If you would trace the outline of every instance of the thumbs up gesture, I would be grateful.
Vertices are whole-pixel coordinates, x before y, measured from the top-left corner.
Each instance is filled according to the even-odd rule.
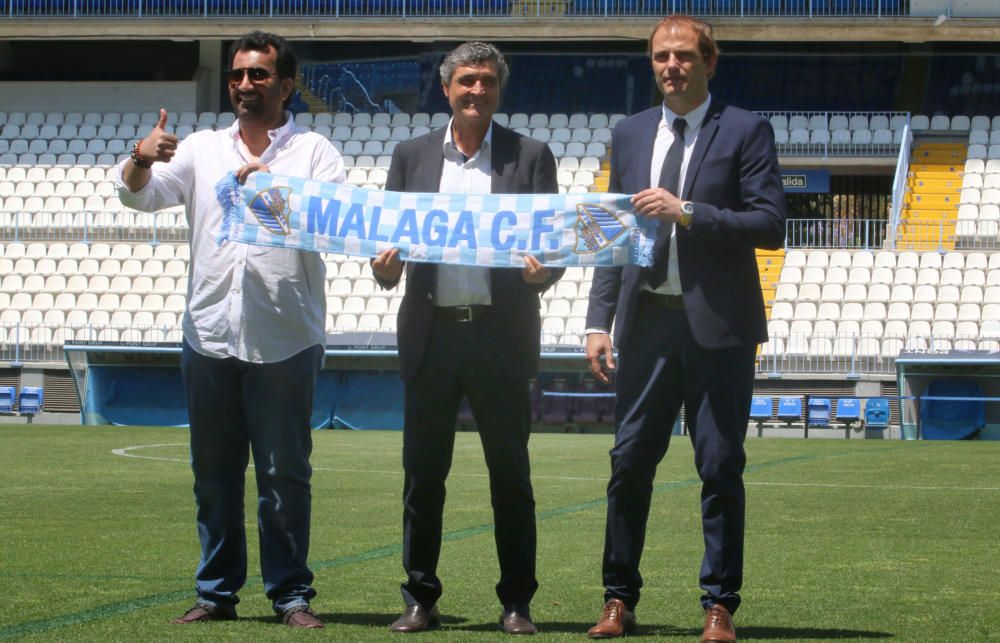
[[[151,132],[139,145],[139,154],[146,160],[150,162],[169,162],[176,153],[178,138],[174,135],[166,132],[164,128],[167,124],[167,111],[161,107],[159,120]]]

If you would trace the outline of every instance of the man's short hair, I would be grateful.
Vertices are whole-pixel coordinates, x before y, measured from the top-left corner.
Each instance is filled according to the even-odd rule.
[[[456,69],[460,66],[474,66],[489,62],[493,63],[497,71],[500,87],[503,88],[509,76],[509,69],[502,53],[493,44],[477,41],[472,41],[461,44],[450,52],[445,58],[440,67],[440,75],[443,85],[449,85]]]
[[[229,64],[231,65],[236,54],[241,51],[251,51],[266,52],[272,47],[276,52],[276,69],[279,79],[289,78],[293,80],[296,78],[297,58],[289,43],[283,38],[274,34],[257,30],[250,33],[233,42],[229,49]]]
[[[712,26],[707,22],[685,14],[673,14],[660,20],[650,34],[647,46],[647,53],[652,54],[652,44],[653,38],[660,29],[689,29],[693,31],[697,38],[699,50],[704,60],[709,61],[718,59],[720,51],[714,39]]]

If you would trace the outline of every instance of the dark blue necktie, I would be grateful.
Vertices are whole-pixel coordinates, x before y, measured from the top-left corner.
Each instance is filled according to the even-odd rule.
[[[686,126],[686,121],[679,117],[674,119],[673,125],[674,139],[668,150],[662,166],[658,186],[679,197],[679,189],[680,175],[684,154],[684,133]],[[670,246],[670,240],[675,224],[661,221],[657,229],[657,235],[654,245],[654,264],[649,268],[645,269],[646,282],[654,288],[658,287],[666,280]]]

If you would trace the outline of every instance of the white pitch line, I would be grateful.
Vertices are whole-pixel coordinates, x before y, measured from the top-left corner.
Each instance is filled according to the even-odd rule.
[[[1000,487],[967,487],[945,486],[875,485],[866,485],[823,483],[800,483],[766,482],[745,482],[745,485],[764,486],[813,487],[826,488],[861,489],[883,490],[928,491],[1000,491]]]
[[[138,445],[122,448],[112,450],[112,453],[119,456],[160,461],[177,462],[186,463],[190,461],[184,459],[157,457],[153,456],[139,455],[130,452],[141,449],[167,447],[188,446],[187,443],[165,443],[161,444]]]
[[[879,485],[868,485],[829,483],[801,483],[779,482],[745,481],[745,486],[771,486],[813,488],[858,489],[866,489],[884,491],[898,490],[903,491],[980,491],[995,492],[1000,491],[1000,487],[975,487]],[[187,447],[188,443],[165,443],[161,444],[138,445],[111,450],[113,454],[126,457],[159,461],[189,463],[188,459],[161,457],[135,454],[131,452],[143,449],[166,447]],[[313,471],[354,474],[402,475],[402,470],[367,470],[321,467],[314,466]],[[588,477],[531,475],[533,480],[577,481],[591,482],[608,482],[606,477]],[[488,478],[488,474],[472,473],[457,473],[452,472],[449,477],[465,477]],[[656,484],[690,482],[687,480],[657,480]]]

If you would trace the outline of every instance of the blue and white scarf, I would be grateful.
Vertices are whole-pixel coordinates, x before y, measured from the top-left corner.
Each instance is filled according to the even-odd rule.
[[[530,254],[547,266],[619,266],[628,264],[651,265],[657,222],[635,214],[626,194],[442,194],[381,191],[255,172],[240,186],[231,172],[217,184],[216,191],[225,216],[218,243],[229,240],[259,245],[372,257],[387,249],[398,247],[400,260],[497,267],[523,267],[523,255]]]

